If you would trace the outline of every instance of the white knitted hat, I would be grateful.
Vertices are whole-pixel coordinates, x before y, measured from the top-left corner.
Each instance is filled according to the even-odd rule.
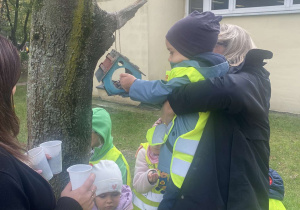
[[[121,192],[122,184],[122,175],[120,170],[117,164],[114,162],[110,160],[101,160],[100,162],[94,165],[93,166],[93,171],[92,171],[96,176],[94,183],[94,184],[97,188],[96,192],[96,196],[97,196],[103,193],[116,191]]]

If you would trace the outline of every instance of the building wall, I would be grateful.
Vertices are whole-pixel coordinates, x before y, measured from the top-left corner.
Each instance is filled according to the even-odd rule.
[[[168,61],[169,53],[166,48],[165,41],[165,36],[172,25],[180,19],[184,17],[185,0],[149,0],[147,4],[149,8],[148,18],[149,24],[149,62],[148,69],[149,67],[148,78],[149,80],[164,79],[165,77],[166,70],[170,70],[170,65]]]
[[[236,24],[246,29],[250,34],[258,48],[269,50],[273,52],[273,58],[269,60],[265,67],[270,73],[270,77],[272,88],[271,107],[270,109],[275,111],[295,113],[300,114],[300,57],[300,41],[299,37],[300,31],[299,23],[300,19],[300,14],[283,14],[281,15],[244,16],[232,17],[224,17],[222,23]]]
[[[184,8],[185,0],[152,0],[147,2],[144,6],[139,9],[134,18],[129,21],[123,28],[116,32],[116,42],[99,61],[98,65],[105,60],[106,54],[112,50],[110,49],[115,49],[123,55],[130,59],[131,62],[138,66],[143,73],[147,75],[142,77],[142,79],[152,80],[157,79],[164,79],[166,70],[170,69],[168,61],[168,56],[169,54],[165,46],[165,36],[169,28],[178,20],[184,17]],[[97,0],[100,8],[109,12],[113,12],[118,11],[135,2],[137,0]],[[106,92],[97,90],[96,86],[100,84],[94,76],[93,83],[93,95],[96,96],[100,95],[103,99],[122,103],[139,104],[137,103],[133,103],[130,99],[117,96],[107,96]],[[118,80],[119,74],[125,70],[121,69],[115,72],[112,78]],[[96,70],[99,69],[97,65]],[[171,8],[170,5],[174,5]]]
[[[283,112],[300,113],[300,75],[300,57],[300,40],[298,37],[300,33],[299,21],[300,19],[300,14],[284,14],[282,15],[239,16],[231,17],[224,17],[222,23],[236,24],[246,29],[251,35],[258,48],[267,49],[274,53],[273,59],[269,60],[266,66],[267,70],[271,73],[270,78],[272,87],[271,110]],[[117,50],[120,51],[121,44],[121,53],[130,59],[130,61],[139,66],[141,71],[147,75],[144,79],[152,80],[157,79],[164,79],[165,75],[165,71],[170,69],[168,61],[168,52],[165,47],[165,36],[169,28],[178,20],[184,17],[185,5],[185,0],[152,0],[147,3],[137,12],[136,16],[125,25],[120,31],[120,37],[118,36],[119,32],[117,32]],[[117,11],[134,2],[136,0],[98,0],[99,4],[102,9],[110,12]],[[117,96],[115,97],[106,97],[106,100],[128,103],[132,103],[131,99],[126,99]],[[93,95],[99,95],[99,91],[94,88]],[[99,84],[94,77],[94,87]],[[103,61],[105,57],[99,59],[99,63]],[[115,73],[117,79],[120,72]],[[102,92],[101,98],[107,94]]]

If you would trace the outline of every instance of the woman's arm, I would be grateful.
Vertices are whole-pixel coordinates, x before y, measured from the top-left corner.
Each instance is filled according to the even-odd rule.
[[[168,96],[169,103],[177,115],[196,112],[217,111],[222,110],[234,114],[244,112],[250,114],[251,116],[255,115],[259,117],[269,110],[269,103],[271,91],[269,77],[269,73],[263,68],[264,64],[263,60],[272,58],[272,53],[269,51],[257,49],[252,49],[247,54],[244,63],[240,65],[239,70],[232,74],[228,74],[222,77],[217,77],[194,83],[185,85],[179,88],[174,89],[171,95]]]
[[[179,88],[174,89],[171,95],[168,96],[168,100],[174,112],[178,115],[197,112],[215,111],[220,110],[224,110],[231,113],[238,113],[242,111],[245,107],[250,105],[253,101],[246,99],[254,99],[251,96],[253,88],[251,86],[249,81],[242,76],[237,74],[227,75],[223,77],[218,77],[185,85]]]

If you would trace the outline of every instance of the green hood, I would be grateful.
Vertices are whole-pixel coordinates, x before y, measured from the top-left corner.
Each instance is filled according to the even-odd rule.
[[[105,109],[101,108],[93,108],[92,125],[92,129],[98,134],[103,137],[104,141],[103,147],[99,148],[94,148],[94,153],[92,157],[91,156],[91,161],[95,161],[101,159],[113,146],[113,138],[111,135],[111,129],[112,125],[110,116],[108,112]]]

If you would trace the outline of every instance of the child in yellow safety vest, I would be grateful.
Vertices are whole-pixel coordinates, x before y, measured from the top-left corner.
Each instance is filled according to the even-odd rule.
[[[166,185],[169,179],[169,175],[168,174],[157,169],[160,145],[154,146],[149,146],[149,143],[142,143],[138,150],[137,149],[136,158],[135,171],[133,181],[133,203],[134,209],[151,210],[156,210],[160,203],[163,197],[164,192],[165,194]]]
[[[170,52],[169,61],[171,65],[171,71],[166,72],[167,81],[155,80],[150,81],[137,79],[132,75],[124,73],[120,74],[120,83],[123,89],[128,92],[131,99],[145,103],[156,104],[163,104],[175,88],[187,84],[225,75],[228,71],[229,66],[224,56],[214,53],[213,50],[217,42],[220,27],[219,23],[223,17],[216,16],[211,12],[205,12],[201,13],[194,11],[186,17],[178,21],[171,27],[166,35],[166,48]],[[190,114],[175,116],[168,120],[162,116],[162,123],[148,130],[146,137],[150,145],[161,145],[158,169],[171,175],[163,199],[159,206],[160,210],[171,209],[180,195],[181,188],[194,157],[197,148],[209,117],[210,112],[199,112]]]
[[[121,152],[113,145],[113,138],[111,135],[111,130],[112,124],[111,119],[109,113],[105,109],[101,108],[93,108],[92,125],[92,136],[91,147],[93,148],[91,157],[89,163],[92,165],[98,164],[100,160],[111,160],[115,162],[119,167],[121,171],[122,175],[123,184],[130,186],[131,182],[130,171],[129,166],[125,158]]]

